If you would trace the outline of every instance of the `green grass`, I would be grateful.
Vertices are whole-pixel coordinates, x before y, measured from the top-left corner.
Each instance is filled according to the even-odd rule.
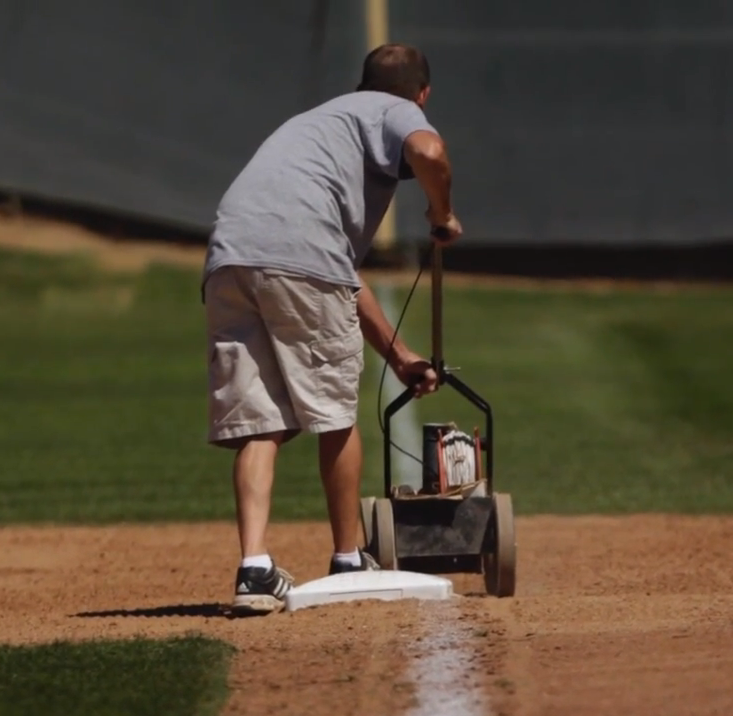
[[[18,646],[0,645],[0,716],[123,716],[212,716],[220,712],[226,696],[226,679],[232,648],[222,642],[200,637],[188,637],[163,640],[100,641],[75,643],[59,642],[34,646]]]
[[[491,402],[495,416],[496,487],[513,493],[517,512],[587,512],[659,510],[727,511],[733,508],[733,424],[733,294],[717,291],[660,295],[642,292],[607,295],[445,289],[445,340],[448,363],[463,368],[458,376]],[[231,518],[230,453],[206,446],[206,384],[203,312],[198,295],[199,272],[156,267],[141,275],[105,275],[84,259],[0,253],[0,454],[0,521],[96,521]],[[326,514],[317,473],[316,440],[304,435],[282,449],[272,516],[276,519],[321,518]],[[376,409],[377,368],[370,351],[362,389],[361,418],[366,454],[364,494],[376,494],[381,488],[381,444]],[[419,421],[454,420],[467,431],[481,419],[477,411],[449,388],[417,404]],[[427,289],[417,290],[403,329],[418,350],[430,353],[430,303]],[[397,291],[398,303],[407,291]]]
[[[603,295],[466,290],[447,294],[445,306],[446,363],[463,368],[457,375],[492,403],[495,425],[495,476],[497,487],[513,493],[518,512],[729,511],[733,508],[733,410],[733,294],[721,292],[656,295],[644,292]],[[482,423],[480,413],[448,386],[433,399],[420,402],[420,421],[454,419],[464,431]],[[412,323],[429,327],[429,302],[423,293],[416,297]]]
[[[108,521],[231,518],[233,514],[230,473],[231,453],[206,445],[206,399],[205,338],[198,272],[157,266],[140,275],[104,275],[82,257],[63,258],[0,252],[0,453],[0,521]],[[315,440],[305,435],[282,450],[273,516],[277,519],[324,517],[325,511],[318,475]],[[363,392],[366,410],[376,416],[373,371],[367,371]],[[378,427],[374,418],[363,427],[367,444],[376,442]],[[370,470],[364,490],[378,490],[379,473]]]

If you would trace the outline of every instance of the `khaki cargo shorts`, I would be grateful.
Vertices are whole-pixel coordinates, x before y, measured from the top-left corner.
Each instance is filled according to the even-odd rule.
[[[241,438],[257,434],[282,431],[318,433],[348,428],[356,423],[360,377],[364,366],[363,350],[364,344],[356,309],[358,292],[349,287],[330,284],[320,280],[289,275],[273,270],[228,265],[213,272],[204,286],[208,348],[208,439],[210,443],[232,448]]]

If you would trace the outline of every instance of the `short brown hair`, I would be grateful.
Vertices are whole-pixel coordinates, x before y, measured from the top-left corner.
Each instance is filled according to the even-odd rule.
[[[415,47],[394,43],[380,46],[371,51],[366,57],[363,64],[361,81],[356,91],[381,91],[412,100],[416,99],[420,92],[430,84],[430,70],[428,62],[423,53]]]

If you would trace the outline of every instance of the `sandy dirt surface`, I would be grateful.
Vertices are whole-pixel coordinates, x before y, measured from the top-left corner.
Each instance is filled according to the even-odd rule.
[[[102,637],[156,636],[200,632],[225,639],[238,647],[230,677],[232,695],[225,713],[272,714],[481,714],[564,715],[595,714],[733,714],[733,570],[730,565],[733,518],[632,517],[518,518],[519,570],[517,597],[503,601],[483,596],[480,576],[456,576],[454,602],[360,602],[247,619],[227,619],[221,608],[231,596],[238,551],[232,524],[92,527],[7,527],[0,530],[0,641],[17,643]],[[274,525],[270,545],[275,558],[301,582],[324,575],[329,555],[329,531],[323,524]]]
[[[78,225],[29,216],[4,216],[0,215],[0,247],[56,255],[76,253],[85,254],[97,261],[101,267],[109,270],[125,272],[129,271],[136,272],[143,270],[152,263],[162,263],[185,266],[201,267],[205,250],[199,246],[178,245],[170,243],[123,240],[115,240],[105,237]]]

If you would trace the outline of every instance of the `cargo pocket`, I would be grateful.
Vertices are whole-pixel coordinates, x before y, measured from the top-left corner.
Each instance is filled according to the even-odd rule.
[[[315,365],[330,364],[336,364],[346,359],[361,353],[363,346],[363,337],[360,330],[356,330],[344,336],[339,336],[314,342],[311,345],[311,352]]]
[[[350,410],[358,397],[359,380],[364,364],[363,352],[364,340],[360,329],[357,325],[356,329],[345,335],[313,342],[310,347],[312,364],[319,397],[337,403],[331,406],[320,406],[324,409],[337,411],[341,406],[342,410]]]
[[[220,400],[224,398],[232,399],[238,397],[238,393],[241,392],[240,379],[241,367],[241,345],[235,342],[217,342],[209,349],[209,389],[213,397]]]

